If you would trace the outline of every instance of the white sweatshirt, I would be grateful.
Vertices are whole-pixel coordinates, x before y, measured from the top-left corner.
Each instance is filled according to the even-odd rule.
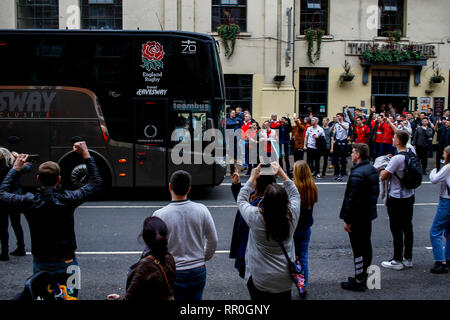
[[[176,270],[186,270],[196,268],[204,265],[206,261],[210,260],[214,254],[217,246],[218,239],[216,229],[211,214],[205,205],[193,202],[189,200],[172,202],[166,206],[154,212],[153,216],[158,217],[166,223],[169,232],[168,243],[168,250],[173,255],[176,265]]]
[[[433,169],[429,176],[430,181],[434,184],[441,183],[440,196],[441,198],[450,199],[450,197],[448,193],[448,187],[450,187],[450,164],[447,164],[438,171],[440,172],[437,172],[437,168]]]

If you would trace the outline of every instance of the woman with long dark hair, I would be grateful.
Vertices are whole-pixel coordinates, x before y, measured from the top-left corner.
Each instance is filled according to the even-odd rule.
[[[249,231],[249,227],[238,210],[236,214],[233,230],[230,249],[230,258],[235,260],[235,267],[238,271],[241,278],[244,278],[245,274],[245,254],[247,246]],[[266,187],[272,183],[276,183],[276,178],[272,175],[260,175],[254,182],[253,187],[255,191],[250,196],[250,204],[258,208],[263,198]],[[232,176],[232,184],[231,188],[234,197],[236,201],[242,186],[237,168],[235,168],[235,172]]]
[[[252,300],[290,300],[293,283],[289,273],[288,264],[283,253],[282,245],[292,261],[295,254],[293,240],[293,234],[298,221],[300,209],[300,196],[295,185],[281,168],[277,162],[271,162],[272,169],[283,181],[284,188],[274,182],[265,189],[264,196],[259,207],[252,206],[249,201],[250,195],[253,190],[253,184],[260,175],[260,165],[252,171],[250,178],[240,192],[237,201],[239,209],[243,218],[250,228],[246,256],[246,265],[245,278]]]
[[[305,274],[304,291],[301,298],[305,299],[306,298],[309,275],[308,260],[308,251],[311,234],[311,227],[313,223],[313,209],[314,205],[318,200],[318,189],[312,176],[311,171],[306,161],[301,160],[294,163],[293,176],[294,182],[299,192],[301,201],[300,212],[300,217],[294,235],[295,252],[304,270]]]
[[[116,294],[111,294],[106,297],[109,299],[116,300],[120,299],[129,300],[144,300],[148,301],[157,300],[168,300],[173,298],[172,289],[175,279],[176,270],[174,258],[168,251],[167,247],[168,241],[168,230],[164,221],[157,217],[149,217],[144,220],[143,230],[141,235],[148,249],[142,256],[139,262],[130,268],[130,272],[127,279],[126,292],[125,296],[120,296]]]

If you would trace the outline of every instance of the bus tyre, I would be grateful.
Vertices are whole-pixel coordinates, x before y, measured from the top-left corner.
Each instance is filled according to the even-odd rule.
[[[86,165],[79,159],[73,157],[62,162],[61,167],[61,172],[62,186],[66,189],[71,190],[75,190],[80,188],[87,184],[88,180],[88,170]],[[97,166],[102,180],[101,189],[96,197],[103,196],[107,194],[111,187],[111,176],[109,171],[104,161],[94,156],[95,161]]]

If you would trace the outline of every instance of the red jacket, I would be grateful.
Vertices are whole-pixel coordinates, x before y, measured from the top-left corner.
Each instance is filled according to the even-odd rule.
[[[276,129],[282,125],[281,121],[279,120],[276,121],[270,120],[270,126],[272,129]]]
[[[386,129],[384,130],[383,137],[383,143],[388,144],[392,144],[393,142],[393,138],[395,133],[393,129],[392,129],[388,123],[386,123]]]
[[[247,140],[246,137],[247,132],[250,128],[252,124],[252,122],[250,121],[247,123],[243,122],[242,126],[241,127],[241,139]]]
[[[355,126],[354,130],[356,134],[356,143],[363,143],[368,144],[370,136],[370,130],[369,126],[364,124],[363,126],[359,127],[360,126]]]
[[[386,130],[386,126],[390,126],[387,123],[383,122],[381,122],[378,126],[376,130],[376,137],[375,142],[378,143],[384,143],[384,135]]]

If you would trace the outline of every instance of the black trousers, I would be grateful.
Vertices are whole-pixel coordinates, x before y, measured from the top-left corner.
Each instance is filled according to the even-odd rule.
[[[352,248],[354,256],[355,272],[355,278],[362,281],[366,279],[367,275],[367,270],[371,264],[372,260],[372,246],[371,242],[372,224],[370,220],[365,222],[352,223],[351,227],[351,231],[349,234],[350,241]]]
[[[258,290],[254,285],[252,278],[253,277],[250,277],[247,283],[248,290],[251,297],[251,300],[256,301],[282,301],[291,300],[291,290],[285,292],[277,293],[272,293]]]
[[[387,209],[390,221],[390,227],[393,238],[394,254],[393,260],[401,261],[404,259],[412,259],[413,241],[413,228],[412,224],[413,212],[413,206],[416,198],[413,196],[409,198],[397,198],[389,197],[387,201]]]
[[[326,174],[326,170],[327,170],[329,154],[330,150],[328,149],[326,149],[320,153],[319,158],[319,165],[320,163],[320,158],[323,157],[323,163],[322,172],[322,176],[325,176]]]
[[[442,148],[438,146],[438,148],[436,154],[436,165],[437,171],[439,171],[441,167],[441,162],[443,154],[443,148]]]
[[[290,163],[289,158],[290,148],[289,143],[285,143],[287,144],[280,144],[280,156],[282,154],[282,150],[281,149],[283,149],[284,153],[284,157],[285,167],[283,164],[283,157],[280,157],[279,160],[280,165],[283,170],[287,173],[290,171]]]
[[[318,150],[316,149],[311,148],[307,148],[307,162],[310,168],[313,175],[315,175],[319,173],[320,171],[320,155]]]
[[[1,248],[3,252],[7,252],[9,249],[9,234],[8,230],[9,224],[9,218],[13,229],[17,240],[17,247],[21,248],[25,247],[23,230],[21,226],[21,212],[10,212],[7,214],[0,214],[0,240]]]
[[[294,149],[293,152],[294,158],[294,162],[298,161],[299,160],[303,160],[304,156],[304,150],[302,149]]]
[[[346,175],[347,157],[348,149],[348,141],[346,140],[336,141],[334,148],[335,162],[335,172],[342,176]]]
[[[420,160],[422,167],[423,172],[425,173],[427,167],[428,159],[428,147],[420,146],[416,146],[416,150],[417,156]]]

